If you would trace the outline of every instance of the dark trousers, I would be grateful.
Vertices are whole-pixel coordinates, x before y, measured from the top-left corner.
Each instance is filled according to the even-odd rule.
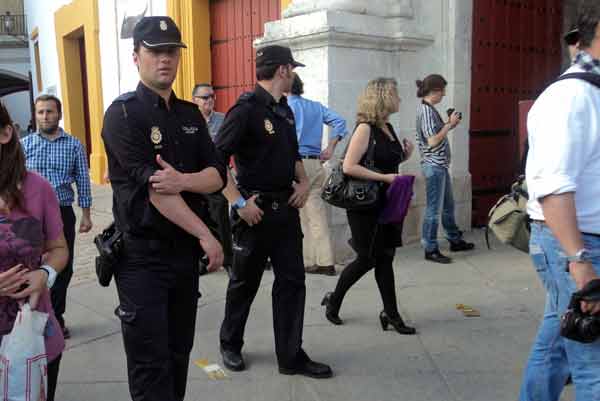
[[[193,343],[198,297],[198,267],[199,251],[194,255],[184,253],[192,245],[179,242],[177,247],[167,251],[155,249],[161,246],[159,241],[135,241],[125,238],[123,258],[115,274],[120,304],[115,312],[121,321],[127,364],[130,393],[133,401],[184,401],[188,373],[189,357]]]
[[[234,230],[234,255],[226,299],[225,316],[220,333],[221,348],[240,352],[243,345],[244,330],[252,303],[258,291],[267,258],[271,259],[275,279],[272,290],[273,321],[277,359],[280,367],[293,367],[296,363],[301,349],[306,291],[302,251],[302,235],[298,210],[283,204],[276,210],[265,206],[263,219],[260,224],[250,227],[242,221]]]
[[[341,273],[334,292],[331,298],[331,304],[335,309],[339,309],[348,290],[371,269],[375,268],[375,277],[383,303],[385,312],[392,318],[399,316],[396,297],[393,264],[395,249],[393,242],[395,233],[393,225],[377,225],[378,212],[358,212],[348,211],[347,215],[352,234],[353,246],[358,255]]]
[[[229,205],[227,199],[220,193],[215,193],[207,196],[209,208],[209,212],[212,219],[217,225],[217,229],[224,254],[223,266],[231,266],[233,262],[232,237],[231,226],[229,216]]]
[[[54,401],[55,394],[58,378],[59,369],[60,363],[62,357],[61,353],[57,358],[47,364],[47,394],[46,401]]]
[[[74,252],[75,234],[76,218],[72,206],[61,206],[60,208],[63,225],[64,236],[65,236],[69,252],[69,256],[67,264],[63,270],[59,273],[51,290],[51,302],[57,319],[62,328],[64,326],[64,320],[63,315],[66,308],[66,302],[67,290],[73,274],[73,262]]]

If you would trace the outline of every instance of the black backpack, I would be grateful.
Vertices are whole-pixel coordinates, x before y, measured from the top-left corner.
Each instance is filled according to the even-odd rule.
[[[554,81],[556,82],[567,79],[578,79],[583,80],[595,86],[600,90],[600,74],[593,73],[589,72],[578,72],[574,73],[570,73],[562,75]]]

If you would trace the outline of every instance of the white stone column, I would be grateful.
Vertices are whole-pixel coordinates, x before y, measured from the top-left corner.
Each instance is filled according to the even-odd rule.
[[[416,133],[415,122],[417,103],[415,81],[431,73],[441,73],[449,81],[447,101],[439,107],[441,112],[452,105],[463,112],[465,124],[454,132],[451,141],[454,158],[451,170],[454,180],[459,225],[466,230],[470,226],[470,177],[468,173],[468,138],[470,62],[471,0],[294,0],[284,13],[284,19],[265,24],[265,35],[254,43],[258,47],[273,44],[289,45],[296,58],[308,66],[297,70],[305,84],[305,97],[321,102],[339,113],[347,119],[349,130],[355,125],[356,99],[369,80],[379,76],[393,77],[397,79],[402,100],[401,111],[393,116],[392,121],[399,136],[415,142]],[[402,173],[418,175],[414,201],[405,225],[404,241],[415,241],[420,235],[422,214],[425,201],[423,180],[420,172],[419,155],[416,151],[411,160],[403,164],[401,169]],[[346,242],[350,235],[344,211],[332,207],[331,218],[338,263],[352,254]],[[346,145],[342,144],[338,149],[340,153]]]

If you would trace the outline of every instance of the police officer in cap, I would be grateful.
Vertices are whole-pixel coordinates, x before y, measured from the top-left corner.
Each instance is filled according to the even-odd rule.
[[[229,174],[224,194],[232,206],[233,216],[234,255],[226,299],[225,315],[220,332],[220,342],[224,365],[230,370],[239,371],[246,368],[241,352],[245,327],[251,306],[259,287],[267,258],[271,260],[275,277],[272,292],[273,316],[276,352],[280,373],[290,375],[299,374],[317,378],[332,377],[330,366],[312,361],[301,347],[306,293],[302,249],[302,236],[298,209],[304,205],[308,195],[309,183],[300,157],[293,114],[282,93],[290,91],[294,77],[293,68],[304,65],[293,59],[290,49],[282,46],[268,46],[257,51],[256,66],[257,84],[253,92],[243,94],[229,111],[216,139],[216,145],[223,161],[234,155],[237,168],[237,186]]]
[[[224,166],[219,162],[204,119],[195,104],[178,99],[172,89],[180,58],[180,49],[186,47],[181,41],[180,30],[169,17],[145,17],[135,26],[133,60],[139,71],[140,81],[136,90],[119,96],[106,111],[102,133],[107,152],[110,180],[113,190],[113,212],[117,227],[123,234],[123,250],[115,274],[120,304],[116,312],[122,323],[122,331],[127,361],[130,394],[134,401],[180,401],[184,400],[190,352],[193,343],[198,296],[198,260],[203,255],[207,255],[209,271],[221,266],[223,258],[222,248],[204,222],[208,211],[202,195],[222,190],[226,178]]]

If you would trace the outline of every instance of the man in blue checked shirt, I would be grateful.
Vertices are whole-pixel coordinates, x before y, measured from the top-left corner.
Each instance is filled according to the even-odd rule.
[[[76,217],[73,210],[74,194],[72,184],[76,183],[78,198],[78,203],[82,210],[82,216],[79,229],[79,233],[88,233],[92,228],[90,210],[92,199],[86,152],[80,141],[63,130],[59,125],[62,115],[62,108],[60,100],[56,97],[51,95],[41,95],[35,101],[35,115],[38,131],[22,139],[22,144],[26,159],[27,169],[38,172],[51,183],[58,197],[64,228],[64,233],[69,249],[69,260],[67,266],[58,276],[51,290],[52,307],[67,339],[71,335],[66,327],[63,316],[65,310],[67,289],[73,273],[73,261]]]
[[[305,235],[304,242],[304,263],[306,272],[318,274],[335,275],[335,261],[325,205],[320,196],[323,183],[326,178],[326,174],[323,163],[331,158],[337,144],[347,133],[345,120],[337,114],[320,103],[303,98],[303,82],[296,73],[291,92],[287,97],[288,103],[294,113],[300,153],[307,174],[310,181],[310,193],[304,208],[300,209],[302,230]],[[328,144],[326,148],[322,151],[323,123],[331,127]]]

